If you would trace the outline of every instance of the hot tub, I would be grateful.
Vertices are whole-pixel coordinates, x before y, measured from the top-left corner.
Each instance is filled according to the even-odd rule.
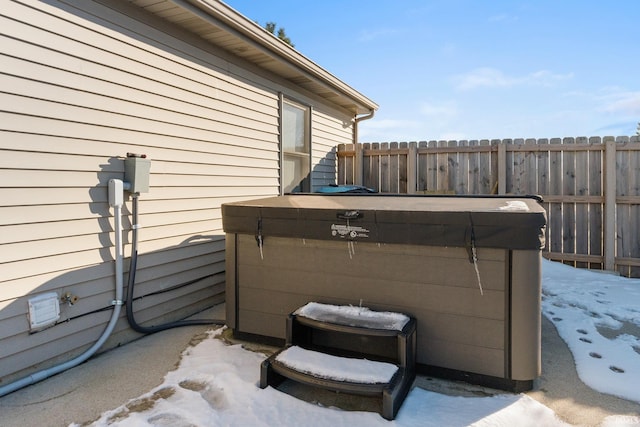
[[[287,315],[309,302],[360,305],[376,310],[402,312],[417,318],[417,372],[462,379],[470,382],[516,391],[530,389],[535,378],[540,374],[541,358],[540,338],[541,250],[544,246],[545,212],[536,197],[473,197],[303,194],[282,196],[222,205],[223,224],[226,235],[226,322],[236,335],[285,340]]]

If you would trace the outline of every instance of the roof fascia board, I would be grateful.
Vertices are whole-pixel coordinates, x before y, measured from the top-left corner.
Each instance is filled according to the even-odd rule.
[[[193,8],[201,12],[199,16],[204,17],[202,13],[212,18],[206,20],[210,23],[243,39],[251,41],[254,45],[263,49],[274,58],[291,66],[306,74],[312,79],[321,83],[331,89],[353,100],[367,111],[377,110],[379,105],[358,92],[309,59],[268,32],[259,25],[255,23],[220,1],[204,0],[171,0],[176,4],[197,13]]]

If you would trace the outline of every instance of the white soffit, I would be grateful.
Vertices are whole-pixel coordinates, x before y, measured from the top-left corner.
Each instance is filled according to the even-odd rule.
[[[309,91],[356,114],[364,114],[378,109],[378,105],[300,53],[265,30],[258,24],[245,17],[222,2],[215,0],[131,0],[132,4],[200,36],[208,42],[280,76]]]

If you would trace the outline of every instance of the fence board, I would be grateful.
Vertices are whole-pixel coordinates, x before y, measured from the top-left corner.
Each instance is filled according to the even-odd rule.
[[[369,188],[369,183],[371,179],[371,157],[363,157],[362,166],[362,185]],[[363,153],[366,150],[370,150],[370,143],[364,143],[366,144],[361,144]]]
[[[484,152],[478,153],[478,161],[479,167],[478,174],[479,188],[477,194],[493,194],[493,186],[494,184],[493,179],[494,172],[492,168],[491,158],[492,152]],[[489,140],[484,139],[479,141],[479,147],[483,148],[491,146]]]
[[[397,193],[407,193],[407,183],[408,163],[407,159],[409,154],[409,148],[407,142],[401,142],[398,147],[402,150],[406,150],[406,154],[398,154],[398,180]]]
[[[591,146],[599,146],[602,151],[589,151],[588,155],[589,163],[589,196],[598,196],[603,194],[603,186],[602,186],[604,163],[602,141],[600,137],[593,137],[588,139]],[[603,249],[603,200],[602,202],[589,204],[589,217],[588,221],[589,235],[589,248],[587,253],[600,256],[604,254]],[[588,268],[597,269],[604,269],[604,263],[596,263],[590,262]]]
[[[525,186],[527,194],[540,194],[538,190],[537,181],[537,177],[539,173],[538,168],[537,157],[537,153],[533,152],[526,152],[524,162],[524,173],[527,177],[527,181]],[[530,145],[535,146],[537,143],[535,139],[529,139],[525,141],[525,145]]]
[[[562,207],[563,217],[563,252],[568,253],[575,253],[575,203],[569,202],[564,202]],[[571,151],[563,151],[562,168],[563,173],[562,176],[563,181],[562,188],[562,195],[565,196],[567,195],[572,196],[576,194],[575,189],[576,176],[575,159],[575,152]],[[575,144],[574,138],[564,138],[562,143],[564,145]],[[575,265],[571,261],[570,265]]]
[[[603,155],[604,173],[603,186],[604,184],[603,193],[604,198],[603,215],[603,262],[606,270],[615,270],[616,264],[615,258],[616,250],[616,214],[617,194],[616,169],[616,145],[614,137],[604,137],[603,142],[605,149]]]
[[[468,165],[467,169],[468,181],[468,190],[467,194],[480,194],[480,166],[479,168],[480,154],[478,150],[468,153]],[[479,146],[479,140],[469,140],[468,144],[470,148],[474,148]]]
[[[390,155],[379,155],[380,177],[380,183],[379,188],[381,192],[390,192],[389,182],[390,168]],[[389,143],[383,143],[379,146],[381,150],[389,149]]]
[[[354,183],[354,179],[353,175],[355,171],[354,157],[347,157],[345,163],[345,179],[344,183],[352,185]],[[353,148],[353,144],[349,144],[352,146]]]
[[[588,213],[590,205],[586,203],[579,203],[575,205],[575,253],[587,254],[589,247]],[[581,196],[589,195],[589,180],[588,151],[577,151],[575,154],[575,194]],[[578,137],[575,141],[576,144],[587,144],[589,140],[585,137]],[[575,267],[585,268],[589,265],[583,262],[577,262]]]
[[[501,141],[496,139],[497,140],[491,140],[491,144],[496,150],[494,154],[492,151],[491,160],[491,167],[494,172],[495,179],[493,189],[494,189],[493,194],[502,194],[501,187],[504,187],[505,184],[500,182],[500,177],[499,156],[500,158],[499,150],[499,146],[502,146]]]
[[[532,169],[527,169],[528,161],[528,155],[532,153],[522,150],[514,150],[513,165],[513,179],[512,194],[531,194],[530,187],[531,187],[530,178],[536,175],[536,165],[534,164]],[[525,141],[523,138],[513,139],[513,144],[514,148],[524,145]]]
[[[380,191],[381,186],[380,177],[380,156],[370,156],[372,174],[371,179],[370,188]],[[380,143],[373,143],[371,148],[375,150],[380,150]]]
[[[437,184],[435,190],[439,192],[445,192],[449,189],[448,174],[448,152],[444,152],[441,154],[437,154]],[[438,141],[437,144],[438,147],[447,147],[447,141]]]
[[[409,149],[407,155],[407,192],[411,194],[415,194],[417,190],[417,174],[418,146],[418,142],[411,142],[409,145]]]
[[[619,221],[616,222],[617,232],[617,244],[616,257],[629,257],[631,252],[629,249],[629,236],[630,230],[629,226],[630,214],[630,205],[625,203],[616,203],[616,215]],[[616,155],[616,182],[621,183],[627,183],[626,178],[629,177],[629,158],[625,151],[617,150]],[[628,189],[628,185],[617,185],[616,197],[625,196],[629,194]],[[618,265],[618,271],[623,275],[628,274],[628,266]],[[616,146],[621,145],[621,141],[616,140]]]
[[[533,154],[535,155],[536,169],[536,194],[542,195],[546,195],[550,194],[549,189],[549,151],[545,150],[549,143],[548,139],[544,138],[536,141],[536,145],[540,150]],[[550,228],[548,225],[545,230],[545,238],[547,251],[549,247],[550,236],[549,235]],[[546,211],[550,213],[550,203],[545,200],[543,204]]]
[[[428,180],[429,169],[428,160],[430,155],[428,154],[420,153],[421,149],[427,148],[428,144],[426,141],[421,141],[418,143],[417,160],[417,188],[418,192],[423,192],[428,190]]]
[[[387,192],[394,193],[399,193],[399,162],[400,154],[393,154],[389,156],[389,167],[388,184],[388,188]],[[389,147],[392,152],[396,152],[400,145],[396,142],[391,142]]]
[[[562,213],[563,204],[559,202],[550,203],[548,214],[548,224],[550,231],[549,238],[550,236],[549,249],[552,252],[563,253],[563,244]],[[550,163],[549,190],[549,194],[558,196],[562,195],[562,152],[554,152],[550,152],[549,159]],[[561,140],[558,138],[552,138],[549,144],[560,144]]]
[[[438,176],[439,172],[438,163],[438,156],[434,151],[433,153],[427,154],[428,158],[428,187],[425,189],[429,192],[433,192],[437,191],[438,187]],[[438,141],[429,141],[428,144],[429,148],[434,148],[438,146]]]
[[[521,151],[512,151],[511,161],[507,170],[507,180],[511,182],[511,189],[507,191],[508,193],[519,194],[527,194],[527,179],[525,167],[525,152]],[[515,147],[524,144],[524,139],[518,138],[519,139],[514,139],[512,143]],[[507,158],[509,158],[509,154],[507,154]]]
[[[640,247],[637,243],[639,239],[638,216],[639,215],[638,204],[629,203],[625,210],[628,215],[628,222],[626,225],[626,229],[621,237],[625,251],[621,256],[625,258],[636,258],[640,257]],[[640,172],[640,166],[638,156],[638,151],[626,151],[634,144],[635,140],[631,141],[628,137],[618,137],[617,142],[624,145],[620,149],[627,153],[627,162],[628,160],[626,178],[627,182],[626,191],[626,196],[636,196],[640,195],[640,184],[638,176]],[[629,264],[625,269],[625,275],[632,275],[637,271],[637,267]]]
[[[344,182],[346,181],[345,176],[346,158],[342,157],[337,163],[337,182]],[[337,153],[338,151],[339,155],[344,155],[345,150],[346,152],[345,144],[339,144],[337,148]]]
[[[537,194],[549,194],[549,151],[538,151],[536,154],[537,171],[536,175],[537,179]],[[537,140],[537,145],[541,148],[545,148],[548,144],[549,140],[545,138]]]
[[[456,164],[453,171],[455,174],[455,186],[453,189],[455,192],[455,194],[469,194],[468,190],[470,186],[469,181],[469,152],[459,152],[457,156]],[[459,141],[457,146],[461,148],[468,146],[468,141],[466,140]]]

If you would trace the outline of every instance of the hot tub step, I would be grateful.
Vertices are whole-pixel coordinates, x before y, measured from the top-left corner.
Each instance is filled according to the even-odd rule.
[[[269,359],[274,371],[287,378],[294,379],[295,381],[338,391],[362,394],[373,394],[382,392],[392,381],[399,371],[398,366],[390,363],[353,358],[341,357],[306,349],[296,346],[290,346],[280,351]]]
[[[290,346],[271,356],[262,363],[260,384],[261,388],[265,388],[269,385],[276,386],[286,379],[310,386],[343,393],[367,396],[380,396],[382,405],[381,415],[390,421],[394,418],[407,394],[415,376],[413,372],[389,363],[358,359],[339,357],[300,348],[296,346]]]
[[[416,325],[415,319],[400,313],[371,311],[367,308],[310,303],[292,313],[287,320],[287,347],[262,362],[260,387],[275,386],[287,379],[311,386],[351,394],[380,396],[382,400],[382,417],[393,420],[415,377]]]

